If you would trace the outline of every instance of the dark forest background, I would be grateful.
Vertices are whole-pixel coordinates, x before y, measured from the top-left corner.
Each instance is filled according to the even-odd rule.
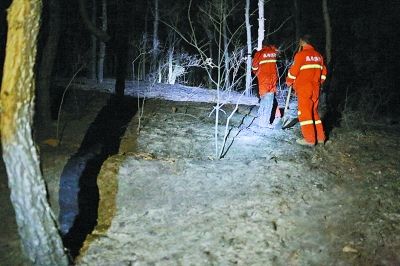
[[[332,31],[332,60],[329,66],[328,83],[324,86],[330,109],[336,115],[347,112],[356,112],[368,118],[378,118],[382,115],[399,116],[400,102],[399,76],[398,71],[400,55],[399,50],[400,1],[396,0],[379,1],[365,0],[336,0],[328,2]],[[43,0],[42,25],[38,44],[37,75],[50,82],[58,78],[71,78],[80,67],[79,76],[91,78],[89,66],[92,37],[79,12],[79,0],[64,1],[60,0]],[[148,39],[148,46],[150,50],[153,30],[154,10],[154,1],[134,0],[107,1],[108,33],[104,71],[105,78],[132,78],[132,61],[138,57],[140,44],[146,31]],[[283,59],[290,59],[296,49],[296,26],[294,0],[271,0],[265,3],[266,32],[274,31],[285,19],[290,18],[280,30],[270,36],[270,40],[277,45],[285,48]],[[171,23],[175,21],[177,29],[182,33],[189,32],[187,20],[188,0],[172,0],[159,2],[160,20],[158,34],[160,45],[160,53],[166,54],[172,37],[176,41],[175,49],[193,55],[196,51],[179,38],[178,34],[172,34],[173,30],[163,22]],[[324,55],[325,51],[325,31],[321,4],[322,0],[302,1],[298,0],[298,27],[302,33],[310,33],[313,37],[316,48]],[[0,78],[4,59],[7,29],[6,10],[12,1],[2,0],[0,4]],[[244,15],[245,1],[226,0],[234,8],[227,19],[229,29],[235,29],[244,24]],[[40,64],[48,58],[43,56],[46,50],[46,41],[54,34],[59,34],[59,40],[54,53],[54,67],[50,72]],[[199,7],[208,1],[200,0],[193,0],[190,16],[200,39],[207,39],[206,33],[202,27],[204,21],[200,19]],[[253,49],[257,36],[257,0],[251,0],[251,16]],[[94,1],[96,4],[96,23],[99,28],[101,21],[101,1],[87,0],[85,4],[89,17]],[[198,76],[205,75],[193,68],[193,75],[186,80],[186,84],[195,86],[205,82]],[[244,26],[237,38],[238,45],[246,46],[246,34]],[[49,27],[55,23],[54,16],[49,16],[54,9],[60,27],[55,33]],[[37,91],[41,91],[40,82]]]

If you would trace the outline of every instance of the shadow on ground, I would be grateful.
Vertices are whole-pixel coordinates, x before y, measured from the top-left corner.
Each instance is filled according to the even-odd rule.
[[[97,176],[103,163],[108,157],[117,153],[119,148],[121,139],[126,129],[128,123],[135,114],[137,110],[137,99],[126,97],[122,99],[111,98],[106,106],[104,106],[97,116],[94,122],[90,126],[77,152],[69,159],[62,172],[60,180],[59,197],[60,212],[59,219],[61,233],[63,237],[64,246],[69,250],[69,253],[73,259],[78,255],[86,236],[91,232],[97,223],[98,209],[99,193],[97,185]]]

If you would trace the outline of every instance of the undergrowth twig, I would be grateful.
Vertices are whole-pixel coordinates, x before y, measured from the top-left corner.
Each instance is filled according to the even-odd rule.
[[[75,78],[78,73],[83,69],[85,65],[81,65],[81,66],[74,74],[70,80],[63,93],[60,104],[58,111],[57,122],[56,134],[56,138],[59,142],[60,141],[59,136],[59,126],[61,114],[62,107],[65,96],[66,93],[72,82]]]

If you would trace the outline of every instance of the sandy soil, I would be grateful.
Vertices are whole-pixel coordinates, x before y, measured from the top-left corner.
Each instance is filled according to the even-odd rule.
[[[400,265],[400,234],[400,166],[398,162],[400,143],[399,127],[384,125],[334,129],[327,145],[308,148],[297,146],[294,142],[299,135],[298,127],[288,130],[261,129],[255,126],[249,107],[241,106],[231,120],[224,159],[215,160],[214,114],[210,115],[212,104],[149,100],[144,103],[143,115],[132,120],[122,141],[119,154],[110,158],[104,163],[99,177],[101,189],[108,186],[115,188],[105,194],[100,191],[103,203],[112,203],[105,213],[99,212],[99,226],[90,238],[87,250],[79,259],[80,265],[324,265]],[[54,212],[58,212],[57,204],[59,175],[68,158],[78,149],[87,127],[107,100],[107,96],[86,92],[84,112],[77,114],[73,103],[66,110],[68,125],[65,127],[63,144],[55,149],[40,143],[42,163]],[[24,265],[18,241],[12,207],[9,202],[4,169],[1,169],[0,195],[1,199],[0,218],[4,225],[0,229],[0,265]],[[218,144],[220,149],[225,128],[226,115],[221,115]],[[226,105],[224,109],[228,115],[234,107]],[[41,140],[48,139],[51,135],[41,136]]]

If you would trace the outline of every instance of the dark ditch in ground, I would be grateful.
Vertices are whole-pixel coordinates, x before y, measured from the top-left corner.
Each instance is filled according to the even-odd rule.
[[[108,157],[117,153],[120,145],[121,137],[123,136],[129,122],[137,111],[137,98],[126,97],[122,99],[110,98],[108,104],[102,108],[94,121],[90,126],[77,152],[69,159],[62,172],[60,180],[59,197],[60,212],[59,217],[60,228],[63,239],[64,245],[69,251],[70,256],[74,258],[79,255],[79,251],[86,237],[93,229],[97,222],[99,194],[97,184],[97,176],[103,163]]]

